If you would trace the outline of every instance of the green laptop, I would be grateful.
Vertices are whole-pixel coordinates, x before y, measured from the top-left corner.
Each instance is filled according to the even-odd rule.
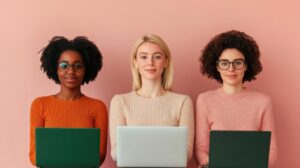
[[[271,131],[210,131],[210,145],[209,164],[208,168],[268,168],[268,163],[270,143]]]
[[[100,164],[100,128],[36,128],[36,163],[38,167],[45,168],[98,168]]]

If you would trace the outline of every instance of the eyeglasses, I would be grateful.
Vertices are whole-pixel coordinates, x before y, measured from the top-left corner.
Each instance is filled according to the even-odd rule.
[[[76,71],[80,71],[84,69],[85,65],[81,62],[73,63],[75,64],[70,64],[66,62],[62,62],[58,64],[58,69],[64,71],[68,71],[70,68],[71,67]]]
[[[242,69],[245,66],[246,62],[245,60],[241,59],[235,59],[235,60],[231,62],[228,60],[224,59],[222,60],[218,60],[217,62],[217,66],[222,70],[228,70],[230,68],[230,64],[232,64],[233,68],[233,69],[238,70]]]

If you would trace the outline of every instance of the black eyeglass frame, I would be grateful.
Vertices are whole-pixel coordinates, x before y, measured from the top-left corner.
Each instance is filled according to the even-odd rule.
[[[242,59],[236,59],[230,62],[230,61],[226,59],[223,59],[219,60],[216,62],[218,67],[222,70],[228,70],[230,68],[230,64],[232,64],[233,69],[238,70],[239,70],[246,66],[247,64],[246,60]],[[226,68],[222,68],[220,65],[221,62],[226,62],[228,63],[228,67]],[[236,67],[235,63],[241,61],[243,62],[243,64],[240,68],[236,68]]]

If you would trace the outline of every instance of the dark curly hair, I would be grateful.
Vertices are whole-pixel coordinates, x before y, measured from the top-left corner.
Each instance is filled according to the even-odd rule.
[[[261,63],[259,59],[260,57],[260,53],[259,48],[255,40],[251,37],[243,32],[235,30],[231,30],[220,34],[211,39],[209,43],[207,44],[202,52],[202,56],[200,57],[200,61],[202,65],[201,70],[202,74],[214,79],[221,83],[223,82],[220,74],[217,69],[217,61],[224,50],[229,48],[233,48],[238,50],[244,55],[247,66],[247,70],[246,70],[244,75],[243,82],[248,81],[255,80],[256,78],[255,76],[262,71],[262,67]]]
[[[76,37],[72,40],[68,40],[67,38],[60,36],[55,36],[50,40],[48,45],[41,50],[42,53],[40,58],[42,71],[46,73],[49,79],[55,80],[55,83],[60,84],[60,82],[57,74],[58,62],[60,55],[65,51],[70,50],[75,51],[79,53],[85,65],[85,74],[83,79],[82,84],[87,84],[91,81],[95,80],[99,71],[100,71],[103,65],[103,59],[101,54],[98,48],[93,42],[89,41],[87,37],[81,36]]]

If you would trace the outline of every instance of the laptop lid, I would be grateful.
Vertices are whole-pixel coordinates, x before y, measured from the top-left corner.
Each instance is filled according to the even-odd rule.
[[[169,127],[127,126],[122,126],[117,128],[117,166],[120,167],[186,167],[187,161],[187,127]]]
[[[269,131],[210,131],[210,143],[209,164],[209,168],[268,168],[268,162],[270,142],[271,132]]]
[[[36,128],[36,162],[37,166],[42,167],[70,167],[74,168],[85,167],[99,167],[100,161],[100,149],[99,145],[100,141],[100,129],[96,128]]]

